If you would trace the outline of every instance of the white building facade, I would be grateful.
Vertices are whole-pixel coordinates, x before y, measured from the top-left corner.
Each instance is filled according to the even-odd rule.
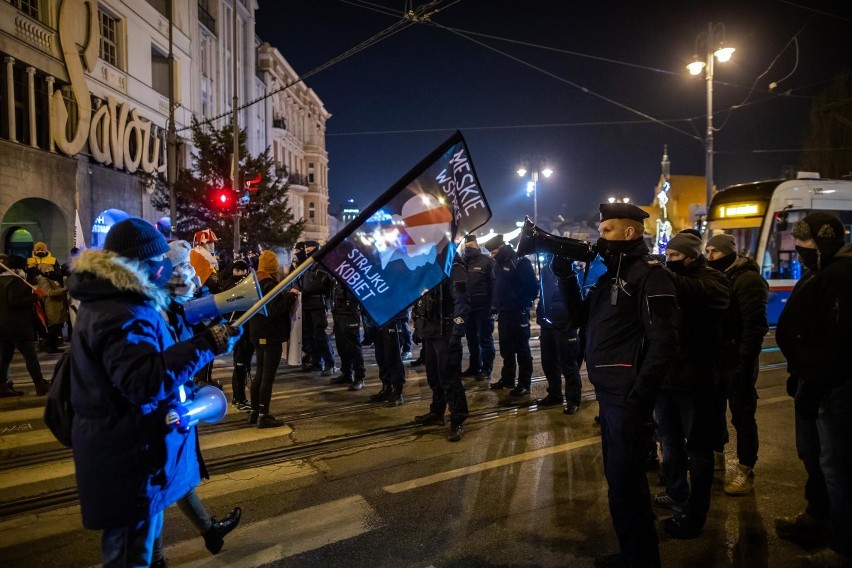
[[[263,42],[258,49],[258,68],[267,73],[267,87],[272,94],[267,100],[267,115],[271,117],[269,128],[269,143],[275,164],[287,173],[289,182],[289,203],[296,218],[302,218],[307,222],[301,239],[323,242],[329,237],[328,193],[328,155],[325,143],[326,122],[331,116],[315,92],[304,84],[277,48]]]
[[[53,253],[63,261],[74,242],[98,247],[111,223],[131,214],[154,222],[167,213],[151,207],[152,175],[165,179],[167,158],[166,130],[169,113],[169,23],[166,0],[6,0],[0,3],[0,251],[29,256],[34,241],[45,241]],[[261,98],[269,89],[256,59],[261,44],[254,31],[257,4],[255,0],[173,0],[172,50],[175,58],[175,125],[180,139],[176,152],[178,168],[189,164],[191,117],[208,120],[220,128],[229,124],[233,101],[233,62],[236,57],[238,105]],[[315,235],[321,234],[327,203],[327,160],[324,141],[324,120],[328,116],[313,93],[309,104],[291,106],[289,112],[296,124],[307,122],[298,112],[311,112],[323,117],[321,135],[301,136],[300,160],[290,162],[287,170],[305,176],[303,196],[313,206],[312,224],[308,207],[301,211]],[[239,111],[239,124],[246,129],[249,152],[259,154],[276,139],[270,102],[251,105]],[[237,13],[237,34],[232,33],[235,1]],[[279,149],[288,137],[279,135]]]

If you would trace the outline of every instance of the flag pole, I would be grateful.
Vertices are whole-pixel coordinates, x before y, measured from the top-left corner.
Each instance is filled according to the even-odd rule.
[[[19,278],[32,289],[35,291],[39,289],[29,282],[0,261],[0,267],[7,271],[11,274]]]
[[[238,327],[242,325],[253,316],[287,287],[291,285],[294,280],[314,264],[315,260],[313,256],[311,256],[298,266],[288,273],[286,277],[238,318],[230,324],[233,327]]]

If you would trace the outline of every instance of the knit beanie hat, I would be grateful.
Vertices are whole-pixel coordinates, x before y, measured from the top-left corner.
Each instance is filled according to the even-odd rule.
[[[701,239],[689,233],[678,233],[669,240],[666,246],[666,250],[674,250],[682,253],[691,258],[696,258],[700,255]]]
[[[113,225],[107,234],[104,244],[104,250],[111,251],[121,256],[132,259],[144,260],[168,253],[170,249],[164,236],[149,222],[137,217],[130,217]]]
[[[232,266],[232,270],[248,271],[250,267],[248,263],[245,260],[239,259],[233,262]]]
[[[736,253],[736,241],[732,235],[722,233],[715,235],[708,241],[707,245],[708,247],[712,246],[713,247],[725,256]]]
[[[259,256],[257,273],[259,279],[264,279],[268,277],[276,278],[278,273],[279,265],[277,256],[272,250],[264,250]]]
[[[794,223],[791,232],[792,237],[802,240],[813,239],[822,255],[830,258],[846,243],[844,226],[838,217],[832,214],[823,212],[815,212],[808,215],[801,220]]]

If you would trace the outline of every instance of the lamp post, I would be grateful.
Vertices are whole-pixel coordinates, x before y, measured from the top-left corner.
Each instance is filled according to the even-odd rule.
[[[520,167],[517,171],[518,177],[525,177],[529,172],[531,181],[528,184],[527,194],[532,193],[533,197],[533,204],[534,208],[533,215],[533,223],[537,225],[537,185],[540,174],[547,178],[553,174],[553,170],[546,167],[540,171],[536,169],[529,171],[524,167]]]
[[[725,38],[725,26],[721,23],[709,23],[707,31],[699,34],[696,38],[694,59],[687,67],[691,75],[699,75],[703,70],[705,74],[706,87],[707,123],[705,142],[705,170],[706,192],[706,205],[708,212],[712,196],[713,184],[713,145],[714,141],[713,124],[713,93],[714,57],[720,62],[728,62],[736,49],[724,46]],[[705,61],[700,60],[698,56],[699,47],[703,45],[705,52]]]

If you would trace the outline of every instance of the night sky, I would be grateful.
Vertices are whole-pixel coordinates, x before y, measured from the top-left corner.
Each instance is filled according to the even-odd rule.
[[[353,196],[363,208],[457,129],[463,132],[494,215],[493,226],[499,231],[508,230],[534,208],[515,169],[526,158],[545,164],[557,173],[538,184],[539,218],[559,213],[568,218],[593,218],[599,202],[610,196],[627,196],[637,202],[650,204],[659,175],[663,144],[668,144],[672,175],[703,175],[706,120],[706,81],[685,71],[696,50],[696,38],[713,22],[725,23],[726,44],[738,49],[730,62],[716,65],[714,88],[715,176],[716,186],[779,177],[785,165],[797,165],[813,97],[852,65],[852,2],[837,0],[756,0],[689,2],[579,2],[571,0],[442,0],[431,22],[414,24],[305,80],[333,115],[327,124],[331,204],[338,204]],[[295,70],[303,76],[397,22],[410,2],[395,0],[260,0],[256,31],[262,39],[277,47]],[[413,0],[414,8],[427,2]]]

